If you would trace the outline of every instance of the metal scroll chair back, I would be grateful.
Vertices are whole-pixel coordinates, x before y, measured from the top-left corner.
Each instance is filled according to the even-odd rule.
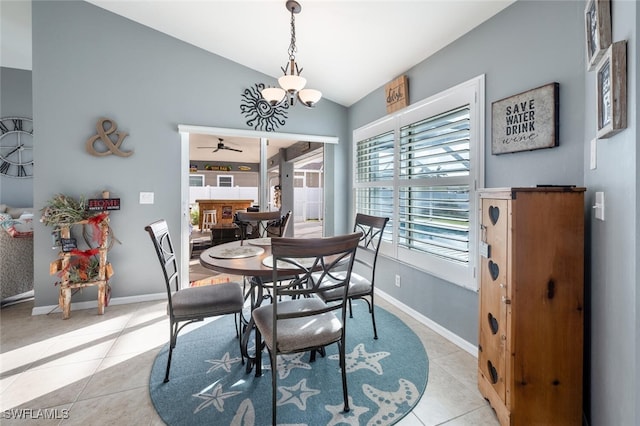
[[[283,215],[278,211],[270,212],[236,212],[235,222],[239,228],[241,240],[269,237],[281,237],[285,235],[291,213],[290,211]]]
[[[265,345],[269,351],[272,376],[272,424],[276,424],[277,376],[277,355],[311,351],[314,356],[317,349],[323,354],[325,347],[334,343],[338,345],[345,412],[349,411],[345,357],[346,306],[348,285],[357,246],[362,234],[355,233],[336,237],[303,239],[289,238],[275,238],[271,239],[273,272],[272,277],[274,283],[280,283],[273,286],[273,303],[256,308],[252,313],[256,328],[256,342],[260,342],[260,348]],[[316,296],[327,284],[333,290],[342,292],[342,302],[327,304]],[[261,374],[261,356],[256,357],[256,375]],[[342,274],[337,278],[333,277],[338,271]],[[296,275],[294,279],[289,280],[292,275]]]
[[[177,261],[166,221],[158,220],[145,227],[152,241],[161,266],[166,287],[168,300],[167,311],[170,321],[170,334],[169,351],[164,382],[168,382],[173,350],[175,348],[179,331],[185,326],[193,322],[201,321],[205,318],[221,315],[241,313],[243,305],[243,297],[241,285],[235,282],[230,282],[207,286],[181,288]],[[236,335],[239,333],[236,323]]]
[[[378,338],[375,320],[375,306],[374,301],[375,279],[376,268],[380,245],[383,236],[384,230],[389,220],[389,217],[381,217],[362,214],[358,213],[355,220],[354,231],[361,231],[363,235],[360,241],[355,261],[357,265],[358,273],[352,274],[349,292],[349,305],[350,315],[352,318],[352,308],[351,301],[354,299],[361,299],[367,302],[372,318],[372,322],[374,333],[374,339]]]
[[[349,299],[349,307],[350,317],[352,317],[352,299],[362,299],[367,303],[369,311],[371,315],[374,334],[374,339],[378,339],[375,317],[375,305],[374,301],[375,279],[376,266],[382,237],[389,218],[374,216],[358,213],[355,219],[354,232],[358,231],[362,233],[362,237],[359,242],[354,267],[351,276],[348,295]],[[341,294],[332,290],[328,290],[321,293],[321,297],[328,302],[334,302],[341,300]]]

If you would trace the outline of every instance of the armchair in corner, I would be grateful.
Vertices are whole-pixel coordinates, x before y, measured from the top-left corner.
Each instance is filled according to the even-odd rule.
[[[33,254],[33,208],[17,208],[8,206],[0,203],[0,300],[4,301],[8,298],[26,293],[33,290],[34,275]]]

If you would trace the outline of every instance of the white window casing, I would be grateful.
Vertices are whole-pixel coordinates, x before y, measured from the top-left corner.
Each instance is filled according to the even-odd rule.
[[[475,274],[478,239],[478,210],[476,190],[484,186],[484,74],[416,103],[380,120],[353,131],[354,167],[353,179],[355,212],[391,217],[380,250],[385,255],[458,285],[477,290]]]
[[[205,185],[205,175],[197,174],[189,174],[189,186],[192,187],[204,187]]]
[[[234,185],[234,176],[232,175],[217,175],[217,186],[220,187],[233,187]]]

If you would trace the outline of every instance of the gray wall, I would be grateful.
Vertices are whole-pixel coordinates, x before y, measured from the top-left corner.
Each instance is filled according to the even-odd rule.
[[[33,115],[37,127],[35,156],[37,172],[33,180],[35,207],[39,209],[55,194],[62,193],[74,196],[93,196],[105,188],[121,200],[122,209],[111,214],[111,223],[115,236],[123,243],[114,247],[108,254],[116,272],[111,281],[113,298],[164,292],[156,257],[143,226],[159,218],[168,219],[175,240],[179,236],[180,210],[180,137],[176,126],[183,124],[248,129],[239,107],[243,90],[257,82],[270,82],[271,78],[84,2],[47,2],[33,2],[32,12],[33,34]],[[345,108],[325,99],[313,110],[298,107],[291,110],[286,126],[279,128],[280,132],[338,136],[341,144],[327,147],[326,165],[333,177],[327,180],[327,217],[336,218],[325,224],[332,234],[346,231],[347,204],[345,191],[336,191],[333,185],[346,180],[348,143]],[[37,222],[35,232],[35,307],[58,304],[54,277],[49,276],[48,266],[56,254],[51,248],[50,229]],[[116,120],[120,130],[129,133],[121,148],[135,151],[131,157],[94,157],[85,152],[85,141],[94,134],[97,120],[103,116]],[[155,192],[155,205],[139,205],[138,200],[140,191]],[[95,289],[88,289],[74,296],[74,301],[95,300]]]
[[[613,0],[613,40],[628,40],[629,128],[609,140],[598,141],[598,169],[590,171],[588,141],[595,136],[595,75],[585,71],[583,15],[584,1],[546,2],[521,0],[408,72],[412,103],[480,74],[486,74],[486,187],[547,183],[587,185],[586,316],[587,320],[585,412],[590,425],[639,425],[640,384],[640,293],[637,289],[640,258],[638,176],[637,122],[638,26],[640,7],[633,1]],[[34,205],[39,209],[54,193],[90,194],[105,188],[122,199],[123,210],[112,215],[114,232],[124,242],[109,253],[115,267],[114,297],[159,292],[157,266],[142,226],[161,216],[175,224],[179,221],[178,154],[177,123],[245,128],[238,106],[242,89],[255,82],[265,81],[267,77],[84,3],[64,2],[56,3],[33,3],[34,67],[33,73],[36,162]],[[326,150],[327,234],[342,232],[352,226],[351,195],[336,189],[350,181],[351,148],[342,141],[350,140],[352,130],[386,115],[382,87],[360,101],[347,110],[324,100],[315,111],[294,110],[285,128],[279,130],[297,133],[332,134],[341,137],[341,144]],[[560,146],[552,149],[496,156],[490,155],[490,108],[493,101],[553,81],[560,82]],[[377,282],[384,291],[468,341],[477,343],[477,294],[405,266],[382,259]],[[84,153],[84,141],[93,134],[96,119],[106,114],[131,134],[124,145],[137,150],[133,157],[96,159]],[[36,306],[56,304],[56,289],[46,267],[56,254],[50,249],[49,229],[36,224]],[[590,209],[595,191],[606,191],[607,221],[594,221]],[[156,191],[156,205],[137,205],[138,191]],[[402,275],[402,289],[392,285],[395,273]]]
[[[409,79],[410,102],[414,103],[481,74],[486,74],[485,171],[485,187],[526,186],[541,184],[568,184],[583,185],[583,119],[584,91],[583,5],[579,2],[541,2],[518,1],[490,20],[405,73]],[[491,102],[555,81],[560,84],[560,144],[556,148],[496,156],[491,154]],[[407,267],[389,262],[381,273],[381,288],[471,343],[477,343],[477,294]],[[383,88],[380,88],[350,108],[349,113],[351,130],[386,115]],[[393,277],[397,273],[401,274],[402,288],[395,287]]]
[[[585,186],[589,187],[587,206],[594,205],[594,191],[603,191],[605,195],[605,221],[595,220],[591,213],[587,221],[590,238],[590,263],[586,273],[591,276],[588,280],[590,331],[587,335],[588,354],[590,364],[591,402],[592,425],[628,425],[640,423],[638,378],[640,373],[639,332],[640,310],[638,284],[638,205],[638,115],[637,111],[638,93],[638,2],[614,1],[612,5],[612,41],[627,40],[628,110],[628,128],[613,137],[597,141],[597,169],[589,170],[589,141],[596,136],[596,72],[587,73],[584,85],[585,105],[582,110],[585,117],[583,154],[585,174]]]
[[[623,425],[640,424],[639,402],[640,362],[638,331],[640,327],[640,297],[638,290],[638,188],[637,116],[637,26],[639,13],[637,3],[629,1],[613,1],[613,40],[628,40],[629,110],[629,127],[612,139],[598,141],[598,168],[594,172],[589,169],[589,140],[595,136],[595,74],[586,72],[583,15],[585,1],[529,1],[519,0],[501,13],[407,72],[411,104],[480,74],[486,74],[485,187],[524,186],[540,184],[573,184],[587,187],[585,210],[587,221],[586,276],[585,412],[592,425]],[[554,81],[560,83],[560,146],[556,148],[497,156],[491,155],[491,102]],[[470,342],[477,343],[477,327],[478,303],[477,294],[384,258],[376,282],[381,289]],[[349,109],[349,125],[352,130],[386,115],[383,88],[379,88]],[[594,221],[591,210],[595,191],[606,191],[607,222]],[[401,274],[402,288],[393,286],[395,273]]]
[[[31,72],[12,68],[0,68],[0,91],[1,95],[0,104],[0,117],[21,117],[32,118],[32,95]],[[33,179],[25,179],[9,178],[5,176],[0,176],[0,204],[7,204],[16,207],[29,207],[33,206]]]

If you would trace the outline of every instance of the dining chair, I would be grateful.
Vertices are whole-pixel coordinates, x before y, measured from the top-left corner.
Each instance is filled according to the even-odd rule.
[[[262,212],[247,212],[236,212],[234,221],[238,227],[241,241],[248,239],[271,237],[281,237],[285,235],[291,214],[289,210],[286,214],[282,215],[280,211]]]
[[[352,315],[352,299],[362,299],[367,303],[369,311],[371,315],[374,334],[374,339],[378,339],[375,317],[375,305],[374,301],[375,279],[376,266],[381,242],[384,230],[390,218],[369,215],[358,213],[355,219],[354,232],[358,231],[362,232],[362,237],[359,242],[353,270],[351,274],[350,283],[348,293],[350,318]],[[342,296],[341,292],[330,289],[325,290],[318,295],[326,302],[333,302],[340,301]]]
[[[236,212],[234,222],[238,227],[241,244],[248,239],[279,237],[283,237],[285,235],[291,215],[291,211],[286,212],[283,216],[280,211],[263,212],[255,212],[245,211],[243,212]],[[250,284],[249,280],[255,279],[251,277],[243,276],[243,291],[246,299],[253,296],[245,290]],[[263,298],[270,299],[272,296],[268,289]],[[269,278],[260,280],[264,283],[271,282]],[[242,320],[246,322],[246,318],[242,317]]]
[[[277,355],[310,351],[314,356],[316,350],[324,348],[336,342],[338,346],[345,412],[349,411],[345,357],[345,340],[347,289],[357,246],[362,234],[359,232],[335,237],[302,239],[298,238],[272,238],[271,243],[273,272],[272,276],[273,288],[274,297],[271,304],[262,305],[253,310],[252,315],[256,330],[256,375],[261,375],[262,362],[260,354],[265,345],[269,353],[272,381],[272,424],[276,424],[277,378]],[[341,279],[331,279],[331,291],[342,292],[341,303],[326,303],[314,295],[323,289],[322,284],[338,269],[344,272]],[[297,270],[296,279],[290,280],[292,270]]]
[[[168,382],[173,351],[176,345],[178,334],[182,328],[191,323],[204,320],[205,318],[229,314],[238,314],[242,311],[244,300],[241,285],[236,282],[229,282],[212,285],[182,288],[180,281],[177,261],[166,221],[158,220],[145,227],[151,238],[161,266],[166,286],[168,302],[167,309],[170,322],[170,337],[168,357],[164,382]],[[239,337],[238,315],[234,315],[236,322],[236,336]]]

